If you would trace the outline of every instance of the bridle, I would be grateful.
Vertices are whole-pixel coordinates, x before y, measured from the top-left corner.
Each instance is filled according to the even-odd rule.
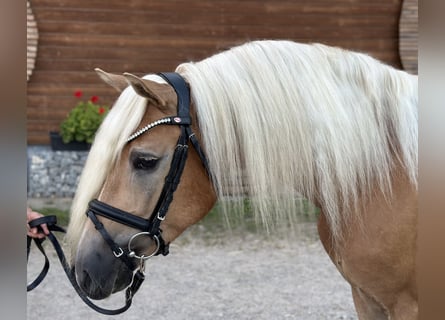
[[[191,129],[190,102],[190,93],[189,88],[184,79],[177,73],[160,73],[159,75],[167,81],[174,89],[177,95],[177,116],[163,118],[147,125],[130,136],[126,141],[129,142],[135,139],[144,133],[160,125],[177,125],[180,129],[180,135],[173,156],[170,167],[163,186],[160,196],[154,209],[149,218],[145,219],[109,205],[96,199],[90,201],[88,209],[86,213],[111,249],[115,257],[121,259],[127,266],[130,270],[134,270],[133,258],[139,259],[139,267],[134,276],[133,283],[138,279],[143,279],[137,281],[143,281],[144,264],[147,259],[159,254],[166,255],[169,253],[169,244],[165,242],[162,236],[161,222],[165,219],[169,207],[173,199],[173,195],[179,183],[186,161],[188,150],[188,141],[190,141],[198,154],[205,168],[208,168],[207,161],[197,139]],[[139,230],[141,231],[132,236],[128,243],[127,248],[123,248],[116,244],[97,217],[98,215]],[[156,248],[150,255],[138,255],[133,251],[131,246],[133,241],[140,236],[148,236],[154,241]],[[131,295],[135,295],[133,291]]]
[[[70,268],[60,246],[52,233],[48,236],[55,248],[66,274],[77,293],[88,306],[101,313],[109,315],[115,315],[124,312],[131,306],[132,298],[144,280],[145,261],[153,256],[161,254],[165,256],[169,253],[169,245],[162,237],[161,223],[165,218],[184,169],[188,151],[188,144],[190,140],[208,173],[207,160],[191,128],[190,103],[190,93],[189,88],[184,79],[177,73],[159,73],[174,89],[177,95],[177,115],[160,119],[147,125],[130,136],[126,141],[129,142],[155,127],[161,125],[177,125],[180,129],[180,134],[167,175],[159,198],[153,211],[148,219],[142,218],[95,199],[90,201],[88,206],[87,215],[110,248],[116,258],[120,259],[132,273],[136,266],[136,271],[133,275],[132,283],[126,290],[125,306],[114,310],[104,309],[92,303],[76,282],[74,267]],[[141,231],[131,237],[125,249],[119,246],[111,237],[97,216],[101,216]],[[147,236],[154,241],[156,248],[150,255],[138,255],[132,248],[132,243],[137,237]],[[46,258],[45,266],[38,278],[28,287],[28,291],[32,290],[43,280],[49,267],[49,262],[43,249],[39,245],[40,240],[35,242]],[[29,222],[30,226],[34,227],[46,222],[51,230],[65,232],[56,226],[56,222],[45,217]],[[28,255],[29,253],[30,240],[28,237]],[[138,265],[134,263],[134,259],[138,259]],[[51,229],[56,227],[60,229]]]

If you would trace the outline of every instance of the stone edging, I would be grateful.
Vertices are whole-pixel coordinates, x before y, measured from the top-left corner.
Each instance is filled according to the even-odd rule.
[[[85,163],[89,151],[54,151],[48,146],[28,146],[27,152],[28,156],[28,198],[73,198],[81,172]]]

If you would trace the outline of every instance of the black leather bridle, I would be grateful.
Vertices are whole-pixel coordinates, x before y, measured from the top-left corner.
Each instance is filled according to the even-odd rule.
[[[179,126],[181,132],[174,152],[169,171],[165,179],[164,185],[159,198],[155,207],[149,218],[145,219],[114,207],[95,199],[90,201],[88,209],[86,213],[109,246],[116,257],[120,259],[127,265],[130,270],[133,270],[134,266],[131,259],[135,258],[139,259],[139,268],[133,276],[143,281],[144,261],[157,254],[167,255],[169,252],[169,244],[165,242],[162,236],[161,222],[165,219],[169,207],[173,199],[173,195],[179,183],[186,161],[188,150],[188,142],[189,140],[197,152],[205,168],[208,168],[206,158],[191,128],[190,103],[190,93],[189,88],[184,79],[177,73],[160,73],[159,75],[167,81],[174,89],[177,95],[177,115],[172,117],[166,117],[148,125],[128,138],[127,142],[132,141],[147,131],[159,125],[175,125]],[[128,244],[128,248],[123,248],[116,244],[106,230],[101,222],[97,219],[97,215],[107,218],[120,223],[142,231],[132,236]],[[150,237],[156,243],[156,248],[149,256],[142,255],[138,256],[131,248],[131,242],[137,237],[142,235]]]
[[[160,73],[159,75],[173,87],[177,95],[177,115],[161,119],[149,124],[129,137],[127,142],[134,140],[142,134],[159,125],[176,125],[180,127],[180,135],[174,152],[169,171],[165,179],[164,185],[156,205],[153,211],[148,219],[139,217],[95,199],[90,202],[86,214],[100,233],[116,257],[122,260],[131,272],[138,266],[137,270],[133,275],[132,283],[126,290],[125,306],[119,309],[113,310],[104,309],[93,304],[80,289],[74,275],[74,268],[69,269],[62,251],[55,238],[51,233],[49,237],[57,251],[60,260],[70,281],[83,301],[96,311],[109,315],[119,314],[127,310],[130,306],[134,295],[144,280],[145,261],[150,257],[161,254],[166,256],[169,252],[169,244],[164,241],[162,234],[161,223],[165,218],[184,169],[188,151],[188,143],[190,140],[208,173],[208,166],[206,158],[191,128],[190,103],[190,93],[189,88],[184,79],[178,73]],[[97,216],[101,216],[141,231],[130,238],[127,248],[120,247],[111,237]],[[151,238],[157,247],[150,255],[138,255],[131,249],[131,244],[134,239],[142,235]],[[28,290],[31,290],[41,282],[46,274],[46,270],[43,277],[39,276]],[[42,223],[49,223],[49,220],[42,219],[31,226],[37,226]],[[139,259],[139,264],[134,263],[134,259]],[[45,263],[44,269],[49,267],[49,263]],[[30,243],[28,238],[28,253]]]
[[[183,78],[177,73],[160,73],[159,75],[167,81],[174,89],[177,95],[178,102],[177,107],[178,112],[176,116],[163,118],[148,125],[131,136],[127,141],[128,142],[135,139],[145,132],[159,125],[175,125],[179,126],[181,132],[174,152],[169,171],[165,179],[164,185],[159,198],[155,207],[149,218],[145,219],[127,212],[111,206],[96,199],[90,201],[89,208],[86,213],[110,247],[116,257],[121,258],[128,265],[127,257],[145,259],[157,254],[167,255],[169,252],[169,244],[164,241],[160,224],[164,220],[170,205],[173,199],[173,195],[179,183],[186,161],[188,149],[188,141],[190,141],[197,152],[205,168],[207,169],[207,161],[198,142],[191,128],[190,105],[190,93],[189,88]],[[98,215],[104,217],[142,231],[140,234],[146,235],[153,239],[157,247],[155,251],[148,256],[137,256],[135,252],[131,250],[131,243],[129,243],[128,248],[122,248],[114,242],[96,216]],[[130,242],[138,235],[137,234],[130,239]]]

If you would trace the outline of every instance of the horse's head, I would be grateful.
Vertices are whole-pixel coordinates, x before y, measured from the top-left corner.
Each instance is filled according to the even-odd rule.
[[[97,191],[98,201],[111,207],[118,216],[120,210],[148,221],[155,215],[154,209],[159,207],[158,202],[163,191],[166,178],[169,173],[182,129],[176,125],[154,125],[150,130],[123,144],[113,162],[103,175],[102,182]],[[91,219],[82,222],[83,229],[78,238],[77,249],[73,262],[78,282],[82,288],[91,298],[102,299],[114,292],[122,290],[131,283],[133,271],[139,264],[138,259],[129,257],[130,264],[116,257],[110,246]],[[215,194],[204,166],[195,148],[190,145],[180,181],[166,215],[159,220],[163,240],[167,245],[177,237],[189,226],[195,223],[208,213],[215,201]],[[145,98],[145,111],[137,128],[130,129],[135,132],[158,120],[177,115],[178,98],[174,88],[157,76],[150,76],[151,80],[127,74],[121,75],[114,75],[98,70],[99,75],[107,83],[120,90],[131,85],[126,90]],[[149,235],[139,236],[131,240],[131,248],[127,248],[131,237],[142,231],[130,225],[121,223],[104,215],[94,215],[104,227],[105,231],[116,245],[124,249],[126,256],[131,251],[138,257],[151,255],[157,248],[156,239]],[[98,135],[90,151],[98,154],[96,144],[111,144],[106,134]],[[191,129],[199,137],[199,129],[192,105],[191,115],[192,121]],[[102,131],[110,130],[120,119],[116,118],[104,122]],[[87,177],[82,176],[82,180],[95,179],[95,176]],[[89,164],[87,161],[83,176]],[[113,118],[114,114],[110,113],[109,117]]]

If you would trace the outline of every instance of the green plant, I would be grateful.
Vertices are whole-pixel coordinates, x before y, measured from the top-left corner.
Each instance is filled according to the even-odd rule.
[[[69,113],[60,126],[60,132],[64,143],[68,143],[74,141],[92,143],[96,132],[109,110],[109,106],[101,106],[97,104],[98,98],[97,96],[93,96],[89,101],[80,101]],[[75,97],[80,99],[82,95],[82,91],[75,91]]]

